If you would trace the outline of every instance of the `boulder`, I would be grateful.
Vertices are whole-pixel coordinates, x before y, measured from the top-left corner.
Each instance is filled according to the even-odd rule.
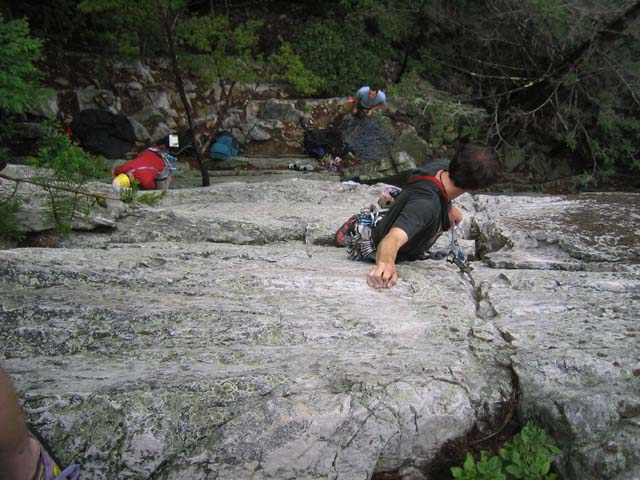
[[[50,118],[55,119],[60,111],[57,94],[55,91],[49,90],[48,89],[45,100],[41,104],[28,107],[27,113],[37,116],[45,118]]]
[[[132,80],[145,84],[151,84],[156,83],[150,66],[144,64],[139,60],[135,60],[130,62],[115,62],[113,65],[114,70],[120,74],[127,74],[132,77]]]
[[[0,198],[4,198],[15,190],[15,196],[21,203],[18,217],[22,230],[28,233],[44,232],[58,228],[52,213],[50,202],[50,195],[39,186],[31,183],[19,182],[17,188],[15,181],[0,179]],[[90,230],[116,227],[116,219],[123,215],[127,207],[119,201],[106,201],[105,207],[98,207],[91,197],[80,196],[76,201],[71,228],[78,230]],[[49,182],[50,175],[47,170],[9,164],[1,172],[13,178]],[[82,190],[94,193],[98,196],[115,196],[109,183],[89,182],[82,186]],[[70,218],[68,209],[63,202],[65,195],[68,203],[72,200],[70,196],[61,192],[56,197],[60,210],[60,214],[65,222]],[[86,199],[92,207],[87,209]]]
[[[409,156],[415,160],[418,165],[420,165],[433,158],[433,152],[426,141],[418,135],[414,128],[407,128],[399,135],[394,144],[392,150],[393,154],[399,154],[400,152],[404,152]]]
[[[120,113],[121,103],[117,99],[116,95],[110,90],[104,89],[99,89],[92,85],[77,90],[76,94],[79,111],[82,111],[88,109],[94,109],[98,107],[102,109],[107,110],[114,114]]]
[[[258,115],[261,119],[268,120],[278,120],[282,122],[296,122],[305,115],[296,109],[293,101],[273,100],[273,99],[265,102],[261,108]]]
[[[416,167],[415,159],[403,151],[399,151],[392,154],[388,157],[354,166],[344,170],[343,174],[345,178],[358,178],[361,182],[370,184],[380,182],[389,182],[400,177],[407,177]]]
[[[140,123],[133,118],[129,118],[134,130],[136,141],[141,143],[146,144],[151,140],[151,136],[146,128]]]
[[[169,98],[172,93],[166,90],[145,90],[143,96],[144,103],[146,109],[155,110],[159,110],[169,112],[172,108]]]

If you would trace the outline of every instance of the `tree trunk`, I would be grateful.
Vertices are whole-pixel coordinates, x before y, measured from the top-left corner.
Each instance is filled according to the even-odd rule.
[[[163,17],[163,22],[170,56],[177,89],[185,110],[189,128],[189,131],[194,149],[197,165],[200,170],[202,179],[202,187],[210,186],[210,181],[208,171],[204,163],[196,140],[191,107],[186,94],[181,74],[175,49],[175,43],[173,35],[173,29],[172,22],[167,11],[165,11]]]
[[[229,88],[229,92],[225,94],[224,84],[224,80],[219,81],[220,84],[222,95],[224,95],[224,102],[221,110],[219,113],[213,128],[213,134],[212,134],[203,148],[203,155],[206,155],[215,139],[215,137],[220,128],[223,121],[231,105],[232,98],[234,86],[236,85],[236,81],[232,81]]]

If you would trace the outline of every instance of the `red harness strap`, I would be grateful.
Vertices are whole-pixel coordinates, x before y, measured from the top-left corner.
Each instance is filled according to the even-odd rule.
[[[449,199],[443,184],[439,179],[433,176],[415,176],[408,179],[408,184],[412,184],[418,181],[429,181],[435,183],[439,190],[442,197],[445,201],[445,203],[449,203]]]

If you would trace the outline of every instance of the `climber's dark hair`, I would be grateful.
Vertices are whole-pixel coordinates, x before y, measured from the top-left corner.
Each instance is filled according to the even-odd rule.
[[[451,162],[449,168],[449,177],[457,187],[467,190],[476,190],[489,186],[497,181],[501,168],[493,149],[472,144],[465,144],[459,148]]]

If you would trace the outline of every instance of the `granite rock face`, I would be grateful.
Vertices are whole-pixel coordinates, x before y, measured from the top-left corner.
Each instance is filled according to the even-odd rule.
[[[44,184],[56,185],[55,182],[45,169],[35,169],[29,166],[9,164],[2,170],[2,174],[14,179],[26,179],[27,181],[16,181],[0,178],[0,200],[5,201],[10,198],[18,199],[21,205],[17,217],[22,229],[27,233],[47,231],[56,228],[56,223],[52,208],[51,196],[55,196],[58,215],[62,223],[67,223],[76,230],[115,229],[117,219],[121,217],[127,209],[126,205],[119,201],[110,184],[103,182],[91,182],[78,188],[82,191],[89,191],[96,196],[75,196],[75,208],[67,207],[74,199],[74,194],[69,192],[52,190],[52,194],[44,190],[40,185]],[[96,204],[94,197],[102,197],[104,208],[99,208]],[[41,183],[39,184],[28,183],[29,180]],[[90,204],[93,208],[88,208]]]
[[[615,479],[640,478],[640,328],[638,324],[640,309],[640,215],[638,211],[640,196],[636,194],[584,194],[577,196],[478,197],[483,211],[476,217],[486,244],[502,247],[484,257],[486,265],[473,272],[479,291],[481,316],[513,347],[512,363],[519,380],[521,415],[543,425],[563,448],[562,471],[566,478],[585,479]]]
[[[638,240],[637,195],[608,195],[567,197],[465,196],[460,203],[468,217],[461,231],[479,231],[474,272],[466,276],[444,261],[423,261],[400,264],[400,284],[384,292],[366,287],[367,264],[348,261],[343,250],[331,246],[334,231],[352,214],[376,200],[381,187],[281,177],[265,182],[231,181],[198,189],[171,190],[157,206],[123,210],[114,230],[75,233],[58,248],[0,250],[0,335],[5,367],[15,381],[32,425],[52,444],[62,461],[79,461],[86,478],[105,479],[325,479],[368,479],[376,472],[402,469],[415,475],[432,461],[445,442],[465,435],[474,427],[489,434],[501,423],[501,412],[517,387],[520,414],[546,428],[563,450],[559,465],[566,479],[634,478],[640,465],[640,382]],[[619,230],[601,229],[619,216],[627,221]]]

